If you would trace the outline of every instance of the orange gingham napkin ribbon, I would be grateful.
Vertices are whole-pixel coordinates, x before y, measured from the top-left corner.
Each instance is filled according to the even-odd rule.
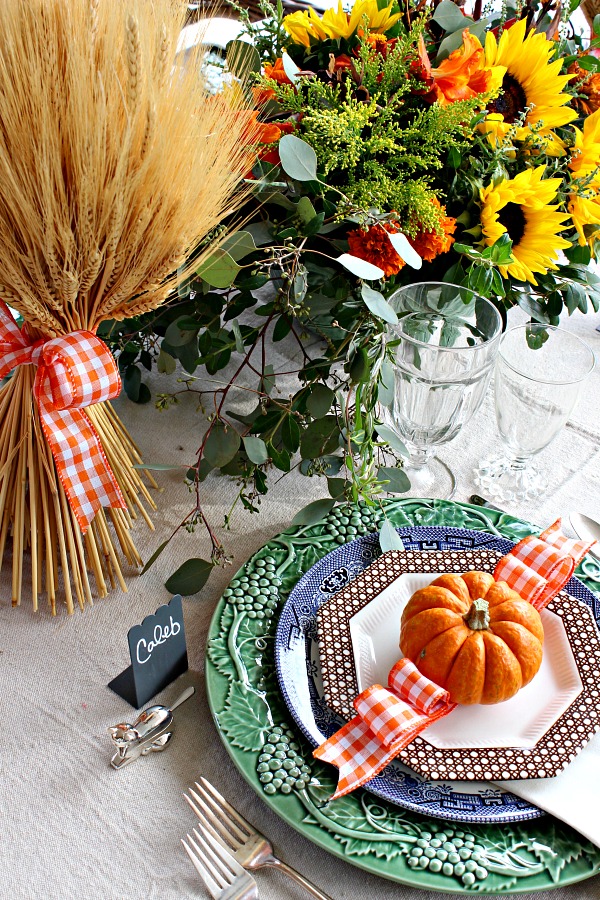
[[[421,732],[435,721],[449,714],[458,705],[451,702],[448,692],[421,674],[411,661],[405,658],[398,661],[389,673],[387,689],[378,684],[369,687],[356,697],[353,704],[358,714],[315,750],[314,757],[339,767],[339,776],[337,788],[331,799],[343,796],[372,779]],[[565,586],[577,565],[594,543],[572,540],[562,535],[560,518],[538,537],[530,536],[521,541],[499,561],[494,572],[494,579],[505,581],[514,590],[540,610]]]
[[[32,341],[24,329],[19,328],[5,303],[0,300],[0,378],[4,377],[17,366],[28,364],[38,366],[34,383],[34,393],[44,434],[52,452],[59,477],[82,532],[86,532],[95,515],[101,507],[126,507],[125,501],[108,462],[95,428],[82,408],[119,396],[121,381],[115,361],[105,343],[90,331],[77,331],[45,341]]]
[[[378,684],[369,687],[356,697],[353,704],[358,714],[314,751],[314,756],[339,768],[338,786],[331,799],[340,797],[361,786],[376,775],[425,728],[454,709],[456,704],[451,703],[449,693],[421,674],[410,660],[405,658],[398,661],[390,671],[388,678],[388,689]]]
[[[596,541],[586,542],[567,538],[561,531],[561,520],[559,519],[537,537],[532,535],[521,541],[506,555],[498,563],[494,572],[495,581],[504,581],[524,599],[529,600],[536,609],[541,610],[561,590],[571,577],[576,567]]]

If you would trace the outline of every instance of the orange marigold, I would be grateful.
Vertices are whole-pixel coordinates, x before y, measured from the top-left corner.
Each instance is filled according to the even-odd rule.
[[[392,245],[387,236],[390,233],[397,233],[400,229],[388,222],[385,227],[379,224],[372,225],[367,230],[359,229],[349,232],[348,237],[349,250],[351,254],[375,265],[382,269],[386,277],[396,275],[405,264]]]
[[[456,229],[456,220],[452,217],[446,216],[446,209],[442,206],[437,198],[433,198],[432,202],[440,212],[439,224],[443,231],[443,235],[433,230],[425,230],[418,233],[410,242],[418,254],[426,261],[430,262],[442,253],[449,251],[455,239],[453,235]]]
[[[579,96],[573,99],[573,104],[578,107],[586,115],[590,115],[600,108],[600,73],[592,73],[585,70],[580,67],[576,60],[569,67],[567,71],[573,76],[571,80],[577,82],[577,89]]]
[[[366,39],[366,43],[374,50],[386,60],[388,54],[393,50],[397,42],[397,38],[387,38],[381,34],[369,33]],[[357,50],[355,52],[357,56],[360,51]]]

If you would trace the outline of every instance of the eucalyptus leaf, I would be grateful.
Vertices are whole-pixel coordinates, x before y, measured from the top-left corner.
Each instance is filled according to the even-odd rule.
[[[307,224],[315,218],[317,214],[313,204],[307,196],[302,196],[299,201],[297,207],[297,215],[304,224]]]
[[[403,551],[405,548],[401,538],[390,521],[386,518],[380,531],[379,538],[380,547],[383,553],[393,550]]]
[[[231,40],[226,47],[226,58],[228,69],[232,74],[241,79],[245,79],[255,73],[260,73],[261,69],[261,60],[258,52],[250,43],[240,40]]]
[[[263,246],[271,243],[273,239],[267,222],[252,222],[245,226],[245,232],[251,235],[254,242],[257,247]]]
[[[336,417],[328,415],[322,418],[313,420],[305,429],[301,437],[300,448],[302,459],[316,459],[321,456],[329,454],[338,447],[339,439],[339,424]]]
[[[282,61],[284,72],[292,84],[296,83],[298,74],[301,70],[285,51],[282,54]]]
[[[292,211],[296,211],[296,204],[289,199],[284,193],[278,192],[273,192],[268,198],[268,203],[277,205],[287,210]]]
[[[385,274],[382,269],[360,258],[347,253],[344,253],[337,258],[337,262],[358,277],[369,280],[375,280],[382,279]]]
[[[185,318],[181,316],[167,327],[165,335],[165,340],[172,348],[178,348],[190,343],[196,339],[199,329],[183,329],[179,327],[179,323]]]
[[[174,594],[180,594],[184,596],[189,596],[199,592],[206,583],[213,569],[213,564],[206,560],[199,558],[191,558],[185,562],[169,577],[165,583],[167,590]]]
[[[294,299],[297,304],[302,303],[308,289],[308,275],[306,267],[300,264],[297,267],[293,282]]]
[[[334,398],[334,391],[329,387],[321,383],[317,383],[312,387],[311,392],[307,399],[307,408],[310,414],[316,419],[324,417],[329,411]]]
[[[140,463],[133,465],[133,469],[155,471],[170,471],[187,469],[188,467],[184,465],[163,464],[151,463]]]
[[[372,289],[366,284],[362,284],[361,289],[361,295],[368,309],[376,316],[386,322],[393,325],[398,324],[398,317],[396,313],[381,293]]]
[[[456,4],[451,0],[441,0],[434,13],[433,17],[433,21],[446,31],[451,33],[459,30],[461,31],[469,25],[470,20],[464,15]]]
[[[286,450],[277,448],[271,443],[268,444],[268,453],[275,467],[284,472],[289,472],[291,468],[291,458],[290,453]]]
[[[519,292],[517,296],[517,300],[519,307],[525,311],[533,319],[537,322],[545,324],[549,324],[549,318],[540,303],[528,294]]]
[[[328,515],[335,505],[336,501],[333,499],[320,499],[309,504],[300,510],[293,518],[290,527],[304,527],[311,526],[319,522]]]
[[[280,316],[277,320],[273,329],[272,338],[273,342],[277,342],[283,340],[289,333],[292,327],[290,319],[284,316]]]
[[[159,373],[166,374],[171,374],[175,371],[177,363],[175,358],[174,358],[161,348],[157,360],[157,369]]]
[[[257,465],[262,465],[268,461],[269,456],[265,442],[261,438],[253,436],[247,436],[243,438],[244,448],[247,455],[251,462]]]
[[[294,416],[289,414],[284,420],[282,426],[282,442],[287,451],[294,454],[298,449],[300,445],[301,435],[300,428]]]
[[[388,233],[388,239],[401,259],[413,268],[419,270],[422,266],[422,258],[412,246],[405,235],[400,232],[394,234]]]
[[[214,468],[220,468],[228,463],[233,459],[239,448],[241,443],[241,438],[237,431],[231,426],[226,426],[220,421],[214,424],[206,440],[204,448],[204,456]]]
[[[463,31],[466,27],[470,33],[477,37],[480,42],[485,43],[485,34],[491,22],[491,18],[483,18],[475,22],[463,16],[463,21],[462,28],[459,22],[457,29],[447,35],[441,43],[436,60],[438,64],[444,59],[448,57],[450,53],[461,47],[463,43]],[[448,0],[453,6],[452,0]]]
[[[284,135],[280,140],[278,148],[282,167],[286,173],[292,178],[299,181],[312,181],[317,179],[317,159],[314,149],[304,141],[294,135]]]
[[[378,401],[384,406],[390,410],[393,406],[395,395],[395,378],[392,363],[386,357],[381,366],[380,375],[380,379],[378,387]]]
[[[236,349],[238,353],[243,354],[244,352],[244,347],[243,340],[239,324],[237,319],[233,319],[231,323],[232,330],[235,339]]]
[[[220,249],[224,250],[231,256],[234,261],[240,260],[257,250],[254,238],[250,231],[242,230],[229,235],[222,244]]]
[[[161,543],[148,560],[143,567],[140,574],[142,575],[145,574],[164,550],[170,542],[171,536]]]
[[[380,467],[378,471],[377,478],[378,482],[383,483],[386,491],[392,493],[404,493],[408,491],[411,486],[409,478],[401,468],[393,467]]]
[[[328,489],[332,498],[336,500],[342,500],[345,496],[345,490],[347,482],[344,478],[331,477],[327,479]]]
[[[141,371],[136,365],[130,365],[127,368],[123,376],[123,387],[128,398],[134,402],[139,402],[141,383]]]
[[[210,285],[214,287],[223,289],[229,287],[235,279],[241,268],[227,251],[222,249],[218,249],[206,260],[202,263],[196,271],[199,276]]]
[[[385,441],[395,450],[403,456],[408,457],[409,453],[405,445],[397,433],[390,427],[384,424],[377,425],[378,436]]]
[[[148,403],[152,399],[152,395],[150,390],[146,384],[141,383],[139,389],[137,403],[142,404]]]

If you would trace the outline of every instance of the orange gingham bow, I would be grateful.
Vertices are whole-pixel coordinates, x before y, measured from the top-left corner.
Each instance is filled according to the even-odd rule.
[[[374,777],[424,729],[456,708],[446,691],[421,674],[411,661],[405,658],[398,661],[389,673],[387,689],[378,684],[369,687],[356,697],[353,704],[358,714],[315,750],[314,756],[339,768],[338,786],[331,799],[340,797],[363,785]],[[530,536],[521,541],[497,563],[494,573],[494,579],[504,581],[540,611],[564,587],[578,564],[594,543],[568,539],[560,531],[560,518],[538,537]]]
[[[89,331],[78,331],[46,341],[32,341],[24,330],[19,329],[6,304],[0,300],[0,378],[4,377],[17,366],[27,364],[37,365],[34,390],[44,434],[52,452],[59,477],[82,532],[86,532],[97,511],[104,506],[126,508],[125,501],[104,453],[98,434],[83,408],[118,396],[121,389],[121,381],[114,358],[103,341]]]

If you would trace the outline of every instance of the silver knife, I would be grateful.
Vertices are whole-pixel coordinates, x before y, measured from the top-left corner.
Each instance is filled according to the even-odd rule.
[[[503,513],[506,513],[506,511],[496,506],[479,495],[473,493],[470,497],[468,502],[474,505],[489,509]]]

